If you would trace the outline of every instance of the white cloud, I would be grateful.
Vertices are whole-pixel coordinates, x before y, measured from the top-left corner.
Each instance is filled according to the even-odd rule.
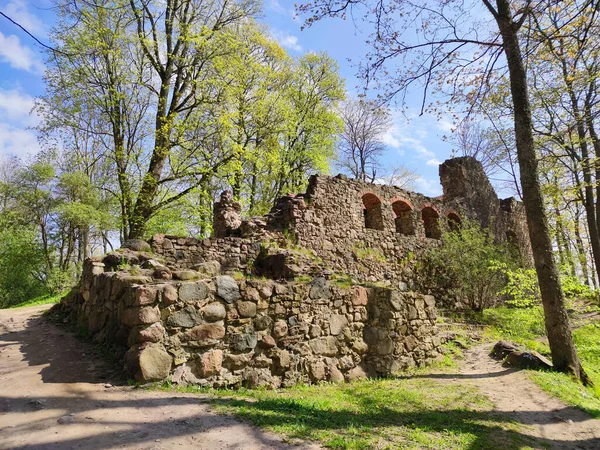
[[[41,34],[46,34],[47,30],[46,24],[33,14],[28,11],[26,2],[22,0],[12,0],[3,8],[3,12],[12,19],[37,37],[39,38]]]
[[[31,124],[37,121],[37,118],[30,113],[34,105],[34,98],[29,95],[16,90],[4,90],[0,89],[0,114],[3,118],[7,118],[13,121],[18,120],[22,121],[26,120]]]
[[[431,166],[438,167],[441,163],[440,161],[434,158],[427,161],[426,160],[426,165]]]
[[[415,182],[417,187],[417,191],[422,193],[427,196],[436,197],[442,195],[442,188],[438,180],[434,180],[426,179],[420,176]]]
[[[397,149],[400,153],[404,154],[407,151],[416,152],[418,156],[425,158],[434,158],[435,154],[426,148],[422,141],[422,137],[418,138],[410,135],[419,135],[414,130],[409,132],[408,128],[402,127],[396,124],[382,136],[383,142],[390,147]]]
[[[437,125],[438,129],[447,133],[452,133],[455,127],[454,123],[450,120],[446,119],[440,119],[437,121]]]
[[[18,37],[14,35],[9,35],[7,36],[0,32],[0,60],[3,62],[9,63],[11,67],[27,71],[33,73],[41,74],[44,70],[44,65],[38,55],[32,51],[29,47],[22,45]]]
[[[16,127],[6,123],[0,123],[0,154],[17,156],[22,158],[30,154],[34,154],[40,151],[39,146],[35,133],[33,131],[25,129],[21,127]]]
[[[272,30],[272,35],[278,42],[282,47],[296,52],[302,52],[302,46],[298,43],[298,39],[296,36],[277,30]]]

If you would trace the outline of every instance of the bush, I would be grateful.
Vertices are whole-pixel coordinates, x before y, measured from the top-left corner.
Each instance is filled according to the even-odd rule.
[[[453,231],[448,229],[443,230],[441,238],[441,245],[428,251],[418,265],[424,288],[431,291],[442,300],[452,300],[457,299],[476,311],[493,306],[498,300],[498,294],[506,284],[506,278],[500,267],[508,269],[517,268],[517,261],[507,245],[497,245],[493,243],[493,236],[489,230],[482,230],[477,223],[470,221],[464,221],[459,229]]]

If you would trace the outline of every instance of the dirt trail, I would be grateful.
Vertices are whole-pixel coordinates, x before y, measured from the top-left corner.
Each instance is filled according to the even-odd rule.
[[[320,448],[306,445],[292,447],[277,437],[230,418],[212,413],[210,405],[201,396],[167,393],[141,390],[126,386],[112,386],[116,371],[110,364],[92,354],[92,349],[78,341],[70,334],[39,316],[49,306],[0,310],[0,449],[81,449],[92,450],[119,448],[132,449],[257,449]],[[109,375],[102,379],[98,374]]]
[[[209,403],[202,396],[148,391],[118,385],[118,368],[93,354],[93,349],[77,340],[69,333],[42,318],[41,314],[48,306],[0,311],[0,449],[157,449],[189,448],[200,449],[318,449],[317,445],[305,444],[291,447],[278,437],[227,417],[214,414]],[[498,413],[526,426],[520,433],[534,437],[547,448],[593,450],[600,450],[600,421],[576,409],[568,407],[544,393],[520,371],[505,368],[489,356],[490,344],[467,350],[465,361],[458,374],[429,374],[444,383],[457,382],[470,384],[489,397]]]
[[[527,427],[521,433],[534,437],[539,441],[555,449],[600,450],[600,421],[577,409],[565,406],[561,401],[549,396],[530,380],[524,372],[506,367],[489,356],[493,344],[484,344],[465,351],[465,360],[458,375],[453,379],[475,386],[494,403],[496,411]]]

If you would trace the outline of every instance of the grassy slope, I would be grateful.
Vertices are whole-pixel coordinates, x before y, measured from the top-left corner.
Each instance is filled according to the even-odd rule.
[[[48,304],[54,304],[59,303],[64,294],[57,294],[59,295],[51,296],[47,295],[45,296],[39,297],[16,304],[9,307],[9,309],[16,308],[41,305]]]

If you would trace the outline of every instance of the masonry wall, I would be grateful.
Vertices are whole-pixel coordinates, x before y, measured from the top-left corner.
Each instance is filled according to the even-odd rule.
[[[336,287],[324,278],[317,278],[309,283],[276,282],[271,280],[236,280],[226,275],[201,280],[179,281],[153,279],[153,271],[137,268],[132,272],[105,272],[105,265],[99,260],[86,260],[79,289],[73,292],[55,308],[87,331],[97,341],[113,345],[123,356],[128,372],[141,382],[171,378],[174,382],[216,386],[289,386],[299,382],[342,381],[373,375],[391,375],[410,366],[418,365],[437,357],[440,343],[437,333],[434,301],[432,297],[382,288]]]

